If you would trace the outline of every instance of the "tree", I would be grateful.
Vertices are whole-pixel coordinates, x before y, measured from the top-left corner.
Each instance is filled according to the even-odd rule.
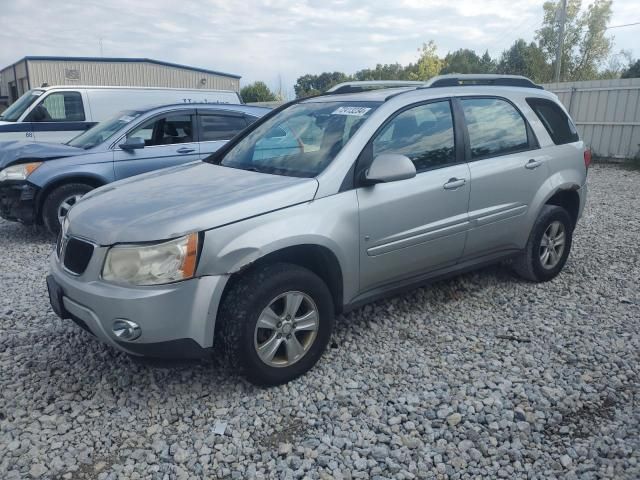
[[[374,69],[364,69],[356,72],[352,77],[356,80],[362,81],[371,80],[408,80],[408,73],[402,65],[398,63],[392,64],[377,64]]]
[[[468,49],[460,49],[453,52],[449,52],[444,59],[444,65],[439,74],[444,74],[457,73],[461,74],[474,73],[492,73],[495,69],[495,65],[487,50],[482,57],[478,56],[475,51]]]
[[[298,78],[294,88],[297,98],[308,97],[308,96],[317,95],[324,92],[336,84],[348,81],[352,78],[341,72],[325,72],[319,75],[307,74]]]
[[[277,99],[276,95],[272,92],[264,82],[260,81],[257,81],[242,88],[240,92],[242,98],[244,102],[261,102],[276,101]]]
[[[567,5],[563,50],[561,54],[561,79],[565,81],[574,80],[583,80],[597,77],[599,69],[610,53],[613,43],[611,38],[605,37],[606,27],[612,15],[611,6],[612,0],[596,0],[588,6],[587,11],[581,12],[582,0],[568,0]],[[546,1],[543,6],[544,15],[542,27],[537,31],[536,37],[548,63],[554,64],[558,42],[560,1]]]
[[[511,47],[503,52],[497,65],[496,72],[501,74],[522,75],[540,83],[550,81],[552,77],[552,72],[551,65],[546,62],[544,53],[535,42],[527,43],[522,39],[517,39]]]
[[[437,56],[437,47],[434,41],[430,40],[428,43],[424,43],[422,47],[418,51],[420,52],[420,56],[416,64],[411,64],[406,67],[407,77],[410,80],[427,80],[439,74],[444,65],[444,60]]]
[[[621,78],[640,78],[640,58],[633,63],[630,62],[629,67],[622,73]]]

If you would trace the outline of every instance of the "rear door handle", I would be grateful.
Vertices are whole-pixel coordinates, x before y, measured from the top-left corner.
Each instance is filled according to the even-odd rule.
[[[534,159],[530,159],[525,165],[525,168],[532,170],[537,168],[542,165],[542,162]]]
[[[186,147],[182,147],[177,150],[177,154],[178,153],[182,154],[191,153],[195,151],[195,149]]]
[[[443,188],[446,190],[454,190],[461,187],[465,185],[466,181],[465,179],[458,179],[454,177],[455,178],[450,178],[448,182],[444,184]]]

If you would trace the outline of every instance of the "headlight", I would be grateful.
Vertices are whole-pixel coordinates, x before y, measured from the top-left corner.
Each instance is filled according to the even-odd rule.
[[[40,166],[44,162],[33,162],[31,163],[27,163],[15,165],[10,166],[0,171],[0,181],[11,180],[24,180]]]
[[[195,274],[198,245],[198,233],[193,233],[183,237],[154,245],[121,245],[112,247],[108,252],[102,272],[103,279],[111,282],[138,285],[153,285],[164,284],[192,278]]]

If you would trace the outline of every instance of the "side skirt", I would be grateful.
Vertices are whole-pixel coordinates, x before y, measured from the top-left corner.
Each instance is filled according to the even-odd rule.
[[[452,266],[432,271],[381,286],[362,293],[357,296],[350,302],[344,305],[341,313],[347,313],[364,305],[380,299],[405,293],[434,282],[449,278],[512,258],[518,255],[522,251],[518,250],[511,250],[498,252],[467,260]]]

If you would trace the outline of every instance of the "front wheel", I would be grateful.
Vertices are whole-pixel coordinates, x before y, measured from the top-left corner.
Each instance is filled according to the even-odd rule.
[[[71,183],[57,187],[48,194],[43,203],[42,210],[42,216],[43,222],[48,231],[55,235],[59,232],[63,221],[71,207],[76,203],[87,193],[94,188],[89,185],[81,183]]]
[[[271,386],[285,383],[303,374],[315,365],[325,349],[332,331],[334,319],[334,306],[332,297],[325,283],[310,270],[293,264],[279,263],[256,268],[234,281],[222,304],[219,315],[218,340],[224,352],[234,366],[239,367],[244,376],[252,383],[263,386]]]
[[[523,278],[535,282],[549,281],[559,274],[566,263],[572,244],[573,223],[568,213],[564,208],[553,205],[545,205],[535,223],[524,251],[513,263],[513,268],[516,273]]]

